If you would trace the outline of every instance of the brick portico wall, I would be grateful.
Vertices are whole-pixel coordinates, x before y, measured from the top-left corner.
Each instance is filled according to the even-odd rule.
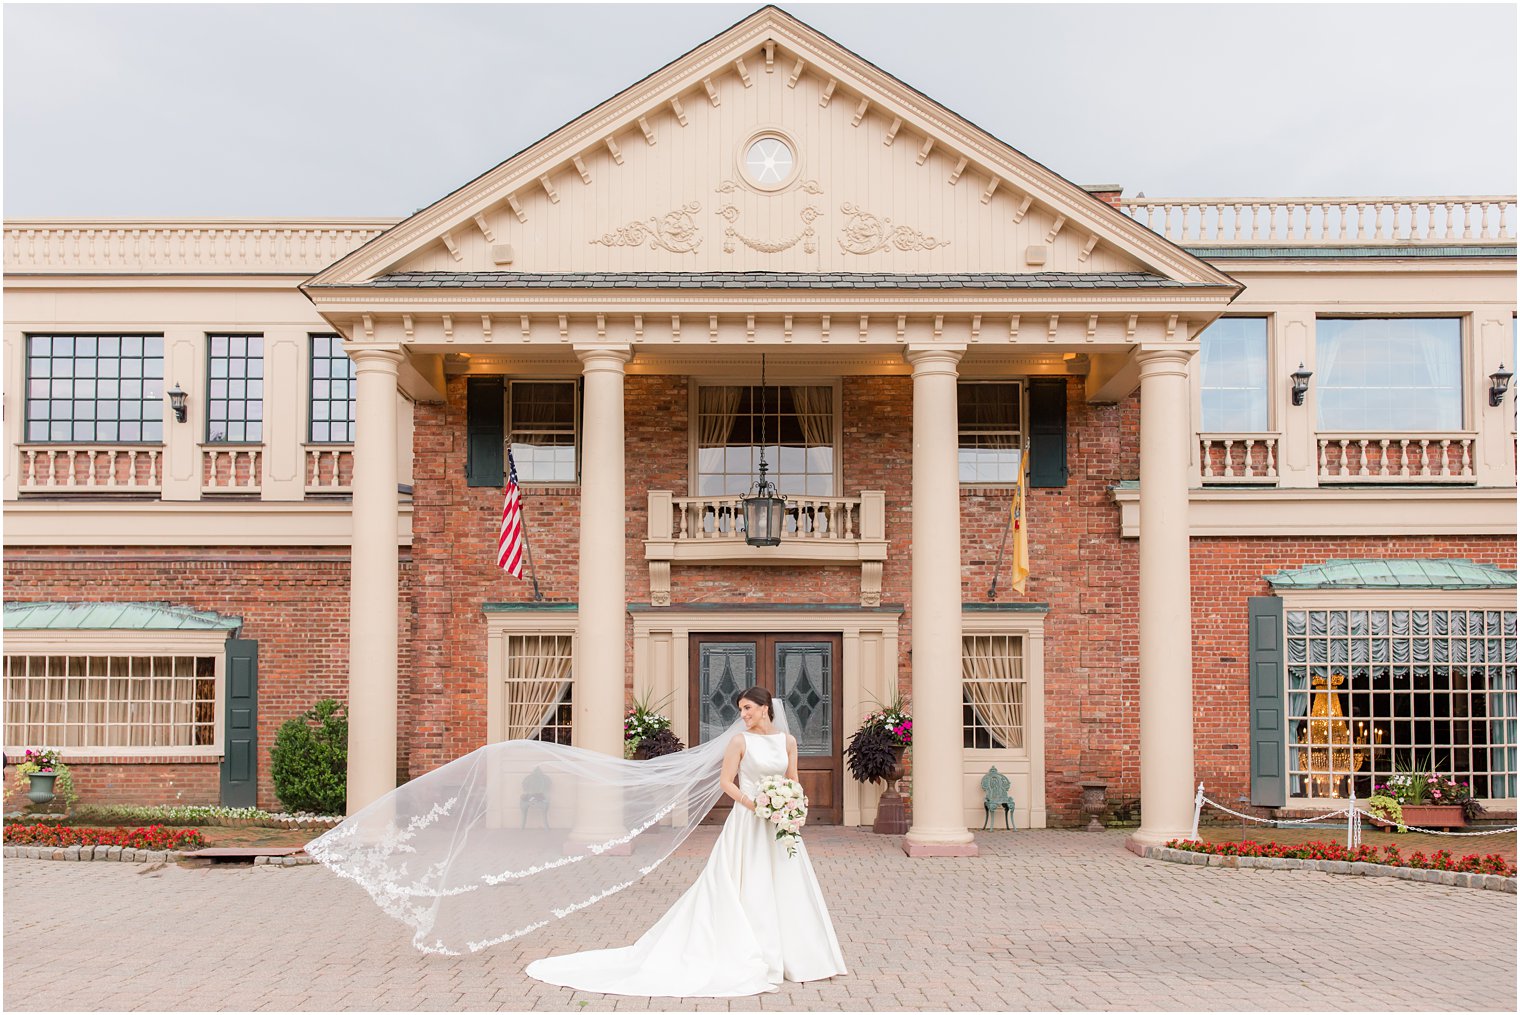
[[[162,601],[243,618],[241,637],[258,640],[258,807],[280,811],[272,786],[270,753],[278,727],[324,697],[348,698],[349,565],[347,548],[83,548],[64,553],[48,548],[7,547],[5,557],[5,601]],[[220,800],[219,759],[168,762],[122,759],[104,762],[74,758],[65,747],[62,752],[74,778],[80,803],[215,804]],[[399,648],[403,673],[411,669],[411,565],[403,556]],[[403,684],[399,704],[402,738],[411,723],[412,694]],[[14,778],[8,764],[4,776]]]
[[[1139,394],[1118,405],[1089,405],[1077,380],[1068,384],[1068,484],[1030,492],[1030,577],[1024,597],[1009,591],[1004,561],[998,602],[1049,602],[1046,624],[1046,792],[1051,824],[1078,824],[1081,780],[1108,779],[1110,802],[1138,797],[1138,543],[1121,539],[1111,485],[1138,477]],[[466,485],[465,379],[449,382],[447,403],[416,405],[412,553],[402,564],[398,763],[404,780],[478,748],[486,734],[486,652],[483,602],[530,602],[531,586],[501,573],[493,564],[502,491]],[[107,549],[78,551],[8,548],[4,598],[12,601],[109,599],[167,601],[244,617],[244,636],[260,640],[260,806],[275,809],[268,753],[279,725],[323,696],[347,697],[348,565],[346,549]],[[1513,540],[1498,537],[1194,538],[1192,552],[1196,767],[1217,800],[1248,792],[1246,597],[1270,593],[1262,575],[1335,557],[1462,557],[1507,568],[1516,566]],[[889,554],[883,576],[883,603],[909,604],[911,578],[911,380],[906,377],[844,377],[842,392],[842,494],[885,489]],[[627,459],[627,586],[629,602],[649,601],[648,571],[642,559],[650,488],[687,493],[689,402],[687,377],[630,374],[626,379]],[[672,596],[676,604],[727,602],[858,603],[859,573],[854,567],[673,567]],[[216,764],[74,764],[82,802],[215,803],[219,784]],[[579,493],[577,487],[529,488],[525,492],[528,532],[546,601],[576,599]],[[1008,516],[1008,491],[970,487],[962,492],[963,601],[984,603]],[[901,687],[912,691],[911,614],[904,615],[899,643]],[[631,682],[631,624],[625,681]]]

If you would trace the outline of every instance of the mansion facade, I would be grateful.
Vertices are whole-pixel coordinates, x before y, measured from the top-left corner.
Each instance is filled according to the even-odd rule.
[[[1331,806],[1417,760],[1469,782],[1488,805],[1512,812],[1520,774],[1516,634],[1515,196],[1160,200],[1069,182],[779,10],[766,8],[405,220],[29,220],[4,223],[4,752],[9,765],[29,746],[61,748],[83,802],[221,803],[277,809],[268,756],[278,726],[328,696],[350,708],[349,810],[488,741],[535,736],[620,754],[626,702],[647,694],[692,745],[733,721],[735,692],[759,683],[786,701],[816,821],[871,823],[881,788],[850,780],[842,752],[863,717],[901,692],[913,709],[910,853],[971,854],[989,767],[1010,777],[1019,828],[1079,823],[1083,783],[1103,782],[1112,813],[1137,815],[1144,843],[1187,834],[1198,782],[1217,800],[1296,809]],[[742,510],[762,456],[786,503],[778,545],[749,545]],[[519,580],[495,563],[505,484],[515,466],[531,562]],[[1022,472],[1029,577],[1012,585],[1010,508]]]

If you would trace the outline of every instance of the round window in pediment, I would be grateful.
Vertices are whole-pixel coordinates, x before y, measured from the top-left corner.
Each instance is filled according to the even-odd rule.
[[[742,152],[741,164],[747,182],[759,189],[766,190],[780,189],[793,181],[798,168],[795,150],[790,140],[773,131],[766,131],[752,137]]]

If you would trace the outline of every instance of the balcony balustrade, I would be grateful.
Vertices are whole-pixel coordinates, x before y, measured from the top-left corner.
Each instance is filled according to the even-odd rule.
[[[25,445],[20,447],[20,491],[28,493],[159,493],[162,487],[163,445],[89,445]]]
[[[1440,244],[1503,244],[1516,242],[1515,196],[1493,196],[1266,198],[1229,198],[1199,199],[1133,198],[1120,200],[1121,211],[1178,245],[1212,247],[1247,246],[1302,246]]]

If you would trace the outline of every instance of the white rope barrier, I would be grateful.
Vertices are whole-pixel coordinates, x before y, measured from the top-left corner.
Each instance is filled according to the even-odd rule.
[[[1281,819],[1263,818],[1236,811],[1207,797],[1200,781],[1196,794],[1191,839],[1197,840],[1201,812],[1204,804],[1241,819],[1277,826],[1288,825],[1308,825],[1334,818],[1345,817],[1347,821],[1347,845],[1350,849],[1361,844],[1361,817],[1392,824],[1388,819],[1358,807],[1354,787],[1347,807],[1304,819]],[[1462,832],[1443,831],[1402,824],[1404,830],[1433,835],[1453,837],[1499,835],[1517,831],[1517,826]]]

